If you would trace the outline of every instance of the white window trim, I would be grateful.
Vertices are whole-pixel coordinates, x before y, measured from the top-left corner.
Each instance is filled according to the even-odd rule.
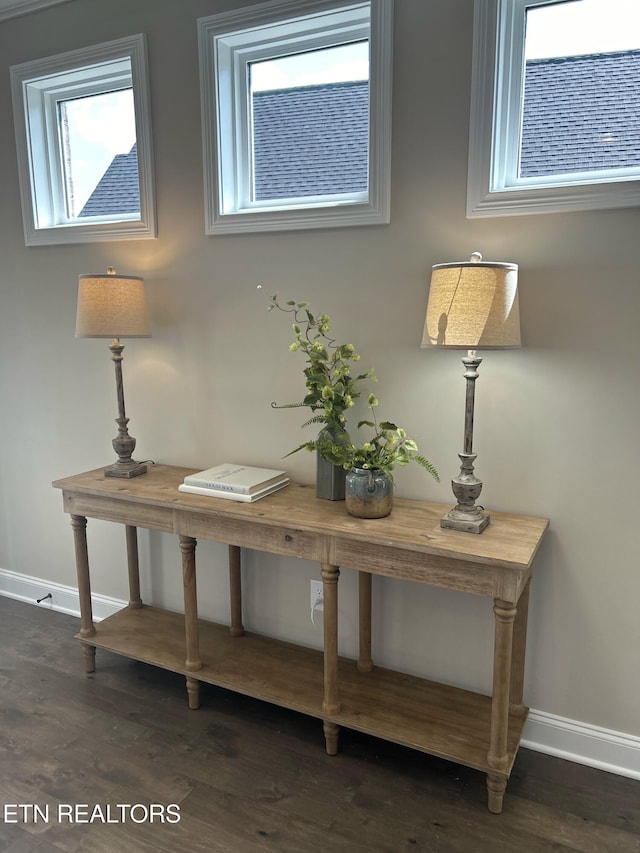
[[[640,202],[640,181],[637,176],[631,180],[623,171],[593,172],[547,178],[514,178],[514,165],[517,161],[520,132],[524,70],[524,18],[527,7],[546,5],[564,0],[474,0],[474,34],[467,195],[467,217],[472,218],[639,206]]]
[[[237,197],[244,194],[241,181],[236,181],[238,158],[248,158],[249,154],[235,140],[247,137],[245,122],[246,110],[240,109],[233,87],[233,75],[225,72],[229,62],[244,63],[251,58],[251,45],[245,51],[235,50],[235,43],[247,43],[246,30],[269,26],[276,35],[273,53],[277,53],[277,26],[280,21],[311,16],[344,8],[358,9],[363,3],[348,4],[341,0],[281,0],[260,4],[198,20],[205,199],[205,233],[210,235],[380,224],[389,224],[390,215],[391,109],[392,65],[393,0],[371,0],[369,95],[369,199],[361,202],[350,196],[348,204],[338,197],[291,199],[243,206],[237,202]],[[262,45],[260,58],[266,56]],[[313,31],[308,35],[312,46]],[[311,30],[316,26],[311,18]]]
[[[145,35],[140,34],[14,66],[10,68],[21,202],[26,245],[48,245],[119,240],[149,239],[157,237],[150,102]],[[46,121],[53,98],[47,96],[47,79],[78,70],[81,79],[83,70],[101,63],[109,74],[118,75],[118,60],[127,59],[131,61],[131,84],[133,88],[140,197],[140,215],[133,217],[129,215],[95,218],[80,223],[77,219],[64,221],[58,215],[50,226],[39,227],[35,210],[36,198],[46,203],[57,195],[56,185],[60,184],[59,157],[50,149],[51,133],[47,134],[36,125]]]

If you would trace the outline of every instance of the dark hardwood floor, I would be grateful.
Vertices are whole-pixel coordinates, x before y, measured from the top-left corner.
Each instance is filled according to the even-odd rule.
[[[487,812],[484,774],[343,729],[338,757],[326,756],[320,722],[304,716],[204,685],[200,710],[189,711],[182,677],[98,650],[96,674],[83,674],[81,646],[73,637],[80,623],[76,618],[0,597],[0,851],[7,853],[53,853],[58,850],[109,853],[225,851],[229,853],[325,853],[478,852],[584,851],[588,853],[640,853],[640,782],[521,749],[509,783],[501,816]]]

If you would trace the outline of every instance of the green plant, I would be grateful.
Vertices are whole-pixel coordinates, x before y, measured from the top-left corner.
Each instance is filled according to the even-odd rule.
[[[367,401],[372,413],[373,420],[363,420],[358,423],[358,428],[365,426],[371,427],[374,431],[373,437],[359,446],[352,443],[338,443],[325,436],[321,437],[316,442],[308,442],[306,446],[309,451],[317,448],[326,459],[347,469],[360,468],[371,470],[377,469],[382,471],[392,479],[392,473],[395,465],[406,466],[412,461],[417,463],[439,482],[439,475],[434,466],[419,452],[416,442],[407,436],[405,430],[390,421],[377,422],[374,409],[378,404],[377,398],[371,393]]]
[[[351,366],[360,360],[352,344],[339,344],[330,335],[330,320],[327,314],[313,315],[307,302],[288,301],[280,305],[277,294],[270,297],[269,311],[276,309],[293,315],[294,340],[289,347],[291,352],[304,352],[307,366],[303,370],[307,392],[301,402],[284,404],[271,403],[273,408],[309,407],[314,414],[302,425],[323,424],[329,429],[322,430],[317,439],[306,441],[286,455],[292,455],[300,450],[317,451],[327,460],[348,470],[355,467],[381,470],[391,477],[395,465],[408,465],[413,460],[439,481],[439,475],[434,467],[418,450],[416,442],[407,436],[405,430],[390,421],[383,421],[378,425],[374,409],[379,402],[373,393],[367,397],[373,420],[363,420],[358,423],[358,429],[366,425],[374,430],[372,438],[359,446],[352,443],[346,431],[346,411],[354,406],[354,401],[362,395],[358,384],[365,380],[377,381],[372,369],[352,376]]]
[[[289,348],[290,352],[302,352],[306,357],[306,366],[303,371],[305,378],[306,394],[300,402],[284,404],[271,403],[273,408],[286,408],[309,407],[314,414],[303,425],[324,424],[337,434],[344,433],[346,421],[345,412],[354,405],[354,401],[361,396],[358,386],[362,380],[377,381],[372,369],[354,376],[351,371],[353,363],[357,363],[360,359],[352,344],[339,344],[329,334],[331,329],[329,316],[325,314],[313,315],[309,309],[309,303],[290,300],[281,305],[276,294],[271,296],[268,311],[276,309],[293,315],[292,327],[295,337]],[[308,447],[306,442],[292,452]]]

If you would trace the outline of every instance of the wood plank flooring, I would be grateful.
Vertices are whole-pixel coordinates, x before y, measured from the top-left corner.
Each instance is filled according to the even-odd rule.
[[[583,851],[587,853],[640,853],[640,783],[523,749],[518,753],[500,817],[487,812],[484,774],[343,728],[338,756],[326,756],[321,724],[315,719],[203,684],[201,709],[189,712],[183,677],[98,649],[96,674],[84,675],[80,643],[73,639],[79,619],[0,597],[0,852],[5,853],[198,853],[204,851],[231,853],[450,853],[536,853],[540,851]],[[40,807],[39,820],[24,820],[18,804]],[[71,821],[64,811],[81,804],[89,808],[78,814],[85,822]],[[168,823],[167,805],[179,805],[180,822]],[[88,823],[95,805],[102,810]],[[154,822],[147,817],[154,806]]]

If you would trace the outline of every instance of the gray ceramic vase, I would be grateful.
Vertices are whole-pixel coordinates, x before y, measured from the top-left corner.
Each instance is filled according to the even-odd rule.
[[[377,469],[352,468],[346,475],[345,482],[345,505],[348,513],[359,518],[380,518],[391,514],[393,503],[393,482],[387,474]]]

